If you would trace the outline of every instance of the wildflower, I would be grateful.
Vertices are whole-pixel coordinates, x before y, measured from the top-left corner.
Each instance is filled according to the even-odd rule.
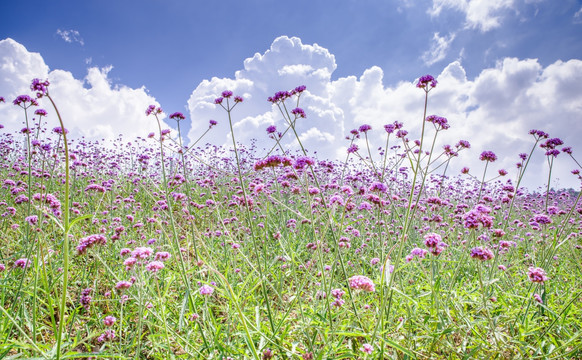
[[[208,285],[204,285],[199,288],[199,293],[202,295],[210,295],[214,292],[214,288]]]
[[[90,293],[94,290],[91,288],[87,288],[83,290],[82,289],[80,300],[81,305],[87,310],[88,309],[89,309],[92,298],[90,295]]]
[[[223,98],[230,98],[233,94],[233,92],[228,90],[224,90],[226,91],[223,91],[221,95],[222,95]]]
[[[303,109],[299,108],[294,108],[296,109],[291,110],[291,113],[296,117],[305,118],[306,116],[306,115]]]
[[[56,127],[52,129],[53,132],[57,134],[62,135],[64,132],[64,134],[68,134],[69,131],[66,129],[61,128],[63,127]]]
[[[543,302],[542,298],[539,294],[535,293],[533,295],[535,301],[541,304],[543,304]]]
[[[360,126],[358,130],[359,130],[359,132],[367,133],[370,129],[371,131],[371,126],[367,124],[364,124]]]
[[[128,281],[119,281],[115,286],[116,289],[118,290],[122,290],[127,289],[132,286],[132,283]]]
[[[157,252],[155,255],[155,260],[163,261],[167,261],[171,256],[170,253],[162,251],[163,252]]]
[[[184,120],[185,118],[185,117],[182,113],[178,112],[175,112],[168,117],[171,119],[175,119],[177,121]]]
[[[132,254],[132,257],[143,259],[147,258],[151,255],[153,251],[151,248],[147,247],[138,247],[136,248],[135,248],[131,254]]]
[[[494,255],[492,251],[489,249],[485,247],[476,247],[471,250],[471,257],[482,261],[486,261],[492,259],[493,259]]]
[[[13,104],[21,107],[26,109],[27,108],[31,106],[38,106],[38,102],[34,99],[27,95],[19,95],[13,102]],[[31,104],[26,104],[29,103]]]
[[[36,91],[36,96],[39,98],[43,96],[48,94],[48,87],[50,84],[48,80],[45,80],[44,82],[37,78],[35,78],[32,82],[30,87],[32,91]]]
[[[6,268],[6,266],[4,264],[0,263],[0,272],[4,271]]]
[[[348,153],[354,153],[358,151],[359,149],[358,145],[354,144],[353,144],[349,146],[347,150]]]
[[[95,245],[104,245],[108,242],[105,236],[100,234],[93,234],[95,235],[90,235],[86,237],[79,240],[79,244],[76,248],[77,251],[79,255],[83,254],[87,251],[86,250],[94,246]]]
[[[209,120],[209,127],[212,127],[217,125],[217,121],[215,120]]]
[[[103,320],[104,325],[108,327],[109,327],[113,326],[117,319],[115,317],[111,316],[106,316]]]
[[[273,358],[274,354],[272,350],[270,349],[266,349],[263,353],[262,359],[265,360],[269,360],[269,359]]]
[[[266,130],[268,134],[272,134],[276,132],[276,127],[273,125],[269,125],[271,126],[268,126]]]
[[[148,116],[151,114],[157,115],[162,113],[164,111],[160,108],[162,107],[157,107],[154,105],[149,105],[147,109],[146,110],[146,116]]]
[[[442,239],[440,235],[433,233],[429,233],[424,236],[425,242],[424,242],[426,247],[431,248],[436,248],[442,241]]]
[[[243,102],[243,98],[240,96],[235,96],[234,101],[236,103],[238,103]],[[303,117],[305,117],[304,115]]]
[[[529,267],[528,276],[530,281],[543,284],[544,282],[548,280],[548,276],[547,278],[546,273],[542,268],[539,268]]]
[[[38,109],[35,111],[35,115],[40,116],[47,116],[47,114],[46,110],[42,109]]]
[[[365,345],[364,343],[360,349],[363,352],[369,355],[370,354],[373,352],[373,346],[371,344],[365,343]]]
[[[151,272],[154,273],[155,273],[164,268],[165,267],[163,263],[160,261],[153,261],[146,265],[146,269]]]
[[[22,269],[24,269],[30,266],[31,261],[29,259],[25,258],[23,258],[16,260],[14,263],[14,267],[19,267]]]
[[[357,275],[350,278],[349,281],[350,288],[357,290],[363,290],[369,292],[374,292],[375,290],[375,286],[372,280],[365,276],[361,275]]]
[[[491,151],[483,151],[480,156],[480,160],[483,161],[493,162],[497,160],[497,156]]]
[[[431,90],[427,88],[430,84],[430,88],[432,88],[436,87],[437,83],[433,76],[426,74],[428,75],[421,76],[418,81],[416,85],[417,88],[422,88],[426,90],[424,91]]]
[[[115,331],[111,329],[107,329],[103,334],[98,337],[97,341],[100,343],[107,341],[111,341],[114,340],[115,336]]]
[[[451,127],[448,123],[448,121],[446,118],[434,115],[431,115],[426,118],[427,123],[428,122],[433,123],[433,124],[437,129],[438,130],[445,130]]]

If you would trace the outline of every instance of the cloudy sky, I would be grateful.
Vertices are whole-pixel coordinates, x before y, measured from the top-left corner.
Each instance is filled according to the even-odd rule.
[[[308,117],[298,122],[299,138],[320,158],[344,159],[349,142],[344,139],[351,129],[367,123],[373,127],[368,136],[375,150],[385,142],[384,124],[402,121],[412,141],[420,136],[424,92],[414,87],[415,80],[426,73],[436,76],[440,84],[430,93],[428,113],[447,117],[452,128],[439,135],[438,147],[465,139],[473,145],[454,162],[452,173],[467,165],[476,176],[481,176],[484,164],[477,159],[483,150],[493,150],[500,159],[491,166],[492,172],[505,167],[513,176],[518,154],[531,150],[530,129],[540,129],[572,146],[576,159],[582,160],[582,0],[300,0],[284,3],[259,0],[229,1],[144,0],[140,1],[64,1],[53,2],[30,0],[22,8],[5,1],[0,3],[0,95],[8,100],[0,106],[0,122],[8,132],[22,128],[22,111],[10,103],[18,95],[27,93],[31,78],[48,78],[51,82],[51,93],[60,106],[71,134],[93,139],[112,138],[121,133],[130,138],[156,130],[156,124],[143,113],[149,104],[161,105],[168,115],[179,110],[187,116],[182,127],[187,142],[197,138],[213,118],[220,123],[205,140],[218,145],[231,142],[226,114],[212,102],[226,88],[246,98],[234,112],[236,140],[247,144],[257,138],[260,149],[272,146],[264,130],[271,124],[284,129],[282,117],[265,99],[276,91],[307,85],[301,105]],[[579,188],[579,183],[570,172],[578,166],[564,153],[556,157],[553,186]],[[542,149],[538,149],[527,183],[531,187],[543,185],[548,172]],[[292,150],[297,146],[290,137],[283,142]],[[175,123],[167,118],[167,126],[175,128]]]

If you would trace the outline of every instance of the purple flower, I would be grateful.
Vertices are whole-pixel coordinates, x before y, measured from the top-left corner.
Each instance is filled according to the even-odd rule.
[[[104,325],[108,327],[109,327],[113,326],[117,319],[115,317],[111,316],[106,316],[103,320]]]
[[[429,233],[424,236],[425,242],[424,242],[426,247],[431,248],[436,248],[442,241],[442,240],[441,236],[435,233]]]
[[[306,115],[303,109],[299,108],[294,108],[296,109],[291,110],[291,113],[296,117],[305,118],[306,116]]]
[[[153,114],[155,115],[160,114],[163,112],[161,108],[162,107],[157,107],[157,109],[155,105],[149,105],[147,109],[146,110],[146,116],[150,116],[148,115]]]
[[[38,98],[48,94],[48,87],[50,84],[48,80],[45,80],[44,82],[37,78],[35,78],[32,82],[31,87],[30,87],[32,91],[35,91]]]
[[[4,103],[5,102],[5,98],[1,96],[0,97],[0,103]]]
[[[170,119],[174,119],[178,121],[180,120],[184,120],[185,118],[185,117],[182,113],[178,112],[175,112],[169,116]]]
[[[358,151],[359,149],[358,145],[354,144],[353,144],[349,146],[347,150],[348,153],[354,153]]]
[[[213,126],[217,125],[217,121],[215,120],[210,120],[209,123],[209,127],[213,127]]]
[[[61,127],[54,127],[52,131],[57,134],[63,134],[63,128]],[[64,133],[67,134],[70,132],[66,129],[64,129]]]
[[[274,125],[270,125],[266,130],[268,134],[271,134],[276,132],[276,127]]]
[[[42,116],[47,116],[47,114],[46,110],[42,109],[38,109],[35,111],[35,115]]]
[[[471,257],[482,261],[486,261],[492,259],[493,259],[494,255],[492,251],[489,249],[485,247],[476,247],[471,250]]]
[[[132,286],[132,283],[128,281],[119,281],[115,286],[116,289],[121,290],[127,289]]]
[[[433,123],[438,130],[445,130],[449,128],[450,126],[447,119],[446,118],[434,115],[431,115],[426,118],[427,123],[428,122]]]
[[[363,352],[369,355],[370,354],[372,354],[373,350],[373,346],[371,344],[365,343],[364,343],[360,349]]]
[[[530,281],[543,284],[544,282],[548,280],[548,276],[547,278],[546,273],[542,268],[539,268],[529,267],[528,276]]]
[[[243,98],[240,96],[235,96],[234,98],[234,102],[237,103],[243,102]]]
[[[372,280],[365,276],[361,275],[357,275],[352,277],[349,279],[349,287],[355,290],[363,290],[369,292],[374,292],[375,290],[375,286]]]
[[[428,75],[421,76],[418,81],[416,85],[417,88],[422,88],[426,90],[427,90],[429,85],[432,88],[436,87],[437,83],[433,76],[426,74]]]
[[[208,285],[204,285],[199,288],[199,293],[202,295],[210,295],[214,292],[214,288]]]
[[[29,259],[25,258],[23,258],[16,260],[14,263],[14,267],[19,267],[22,269],[24,269],[30,266],[31,261]]]
[[[151,272],[154,273],[155,273],[164,268],[166,266],[160,261],[153,261],[146,265],[146,269]]]
[[[367,124],[364,124],[360,126],[358,130],[360,131],[358,132],[362,132],[365,133],[370,130],[371,130],[371,126]]]
[[[214,101],[215,105],[216,103],[217,105],[222,103],[223,99],[221,96],[220,98],[216,98]]]
[[[221,95],[222,95],[223,98],[230,98],[233,94],[233,92],[228,90],[224,90],[226,91],[223,91]]]
[[[483,161],[493,162],[497,160],[497,156],[491,151],[483,151],[480,156],[480,160]]]
[[[38,102],[34,99],[27,95],[19,95],[13,102],[14,105],[20,106],[24,108],[27,108],[31,106],[38,106]],[[31,104],[26,104],[29,103]]]

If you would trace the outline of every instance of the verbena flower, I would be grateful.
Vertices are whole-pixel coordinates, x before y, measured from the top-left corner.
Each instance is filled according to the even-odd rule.
[[[529,280],[535,283],[540,283],[542,284],[549,279],[547,278],[546,273],[542,268],[536,267],[529,267],[528,270],[528,274]]]
[[[357,275],[350,278],[349,281],[350,288],[357,290],[361,290],[369,292],[374,292],[375,290],[375,286],[372,280],[365,276],[361,275]]]

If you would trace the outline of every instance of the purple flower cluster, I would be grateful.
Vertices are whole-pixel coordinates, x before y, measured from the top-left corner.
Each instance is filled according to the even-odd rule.
[[[471,252],[470,256],[475,259],[481,260],[482,261],[486,261],[494,258],[494,254],[493,253],[489,248],[483,247],[476,247],[471,250]]]
[[[272,103],[279,103],[283,102],[287,99],[295,95],[299,96],[300,94],[306,90],[306,86],[302,85],[301,85],[290,91],[279,91],[274,94],[274,96],[268,98],[267,100]]]
[[[464,223],[464,227],[468,229],[477,229],[481,225],[489,229],[493,224],[494,217],[488,215],[491,211],[490,207],[478,204],[475,208],[468,212],[463,216]]]
[[[31,90],[36,92],[37,99],[43,96],[48,94],[48,87],[50,84],[48,80],[42,81],[40,79],[36,78],[32,81],[31,88],[30,86]]]
[[[352,277],[349,279],[349,287],[355,290],[361,290],[369,292],[374,292],[375,290],[375,286],[372,280],[365,276],[361,275],[357,275]]]
[[[542,284],[549,279],[547,278],[546,273],[542,268],[536,267],[538,268],[530,267],[528,269],[528,274],[529,280],[535,283],[540,283]]]
[[[480,160],[483,161],[493,162],[497,160],[497,158],[496,154],[491,151],[483,151],[480,156]]]
[[[421,76],[418,81],[416,85],[417,88],[422,88],[426,90],[429,90],[429,85],[431,89],[432,88],[436,87],[437,83],[433,76],[426,74],[428,75]]]
[[[449,126],[448,121],[446,118],[435,115],[431,115],[426,118],[427,123],[428,122],[433,123],[433,124],[437,129],[438,130],[445,130],[450,128],[450,124]]]
[[[292,161],[290,158],[283,156],[277,155],[273,155],[261,160],[257,161],[254,165],[253,170],[258,171],[264,168],[272,167],[276,167],[283,166],[283,167],[290,166],[292,165]]]
[[[96,245],[104,245],[108,242],[105,236],[100,234],[93,234],[95,235],[90,235],[86,237],[79,240],[79,244],[76,248],[78,254],[81,255],[85,253],[87,249],[88,249]]]

